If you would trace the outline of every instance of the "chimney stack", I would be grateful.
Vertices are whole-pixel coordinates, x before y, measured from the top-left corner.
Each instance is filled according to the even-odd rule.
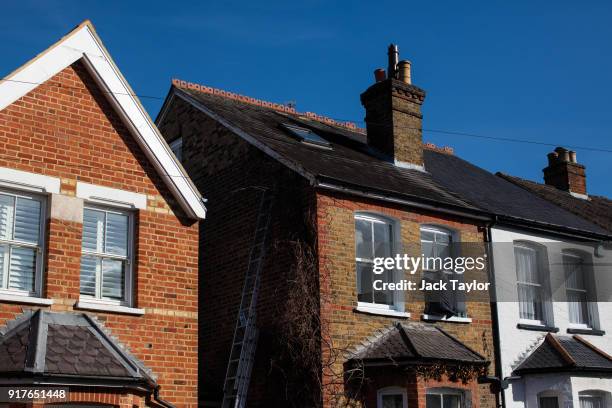
[[[587,196],[585,166],[576,162],[576,152],[568,150],[562,147],[557,147],[554,151],[548,154],[548,166],[543,169],[545,184],[553,186],[561,190],[567,191],[574,194]]]
[[[367,130],[367,138],[368,144],[397,165],[403,167],[424,170],[423,155],[421,106],[425,97],[425,91],[411,84],[411,63],[405,60],[400,61],[398,47],[392,44],[388,49],[388,71],[385,79],[384,70],[380,69],[375,71],[376,82],[361,94],[361,102],[366,111],[365,119]]]

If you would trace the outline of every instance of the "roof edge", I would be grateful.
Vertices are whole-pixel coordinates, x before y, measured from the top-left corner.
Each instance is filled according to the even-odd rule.
[[[186,214],[193,219],[203,219],[206,215],[206,208],[199,192],[175,157],[139,100],[118,68],[97,34],[93,25],[89,20],[85,20],[55,43],[7,76],[10,81],[0,79],[0,111],[5,108],[78,60],[84,60],[85,65],[100,87],[105,91],[107,99],[118,113],[170,191]]]

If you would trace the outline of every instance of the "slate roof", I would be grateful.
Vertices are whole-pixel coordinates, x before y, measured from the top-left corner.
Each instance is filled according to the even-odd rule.
[[[581,337],[576,335],[572,336],[556,336],[549,333],[541,344],[515,368],[513,374],[518,375],[533,373],[552,372],[568,371],[575,372],[590,372],[607,373],[612,375],[612,357],[599,349]]]
[[[431,324],[421,323],[398,323],[383,331],[356,350],[350,361],[360,360],[365,364],[376,362],[380,363],[399,364],[422,363],[427,362],[442,361],[450,363],[462,363],[476,365],[485,365],[489,362],[482,356],[441,329]]]
[[[315,181],[337,185],[379,196],[412,199],[419,202],[432,203],[438,208],[458,209],[482,216],[502,216],[529,224],[538,223],[545,227],[553,226],[558,229],[580,231],[589,234],[612,235],[602,228],[493,174],[455,156],[426,149],[423,155],[427,172],[399,167],[383,158],[366,144],[366,135],[358,131],[317,121],[304,116],[282,112],[195,90],[173,87],[172,91],[233,131],[251,139],[252,143],[273,152],[277,159]],[[284,122],[311,129],[330,142],[331,149],[325,149],[300,142],[283,128]]]
[[[34,313],[30,312],[9,323],[0,333],[0,377],[44,376],[63,377],[78,377],[83,379],[107,380],[142,383],[154,388],[156,384],[153,378],[143,364],[125,351],[122,346],[109,336],[101,326],[86,314],[57,313],[39,310]]]
[[[502,173],[497,173],[497,175],[545,199],[610,231],[612,231],[612,200],[605,197],[591,195],[586,199],[575,197],[568,192],[556,188],[548,185],[539,183]]]

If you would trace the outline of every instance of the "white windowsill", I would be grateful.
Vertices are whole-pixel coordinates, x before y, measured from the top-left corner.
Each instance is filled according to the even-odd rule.
[[[449,317],[442,317],[434,315],[423,314],[422,313],[421,318],[426,321],[439,321],[443,322],[462,323],[471,323],[472,319],[468,317],[453,316]]]
[[[534,326],[537,326],[546,327],[546,325],[543,321],[539,320],[523,319],[519,319],[519,324]]]
[[[11,302],[24,304],[35,305],[48,306],[54,303],[53,299],[34,297],[35,296],[17,295],[2,293],[0,293],[0,301],[5,302]]]
[[[407,312],[403,312],[395,310],[378,308],[359,305],[354,310],[358,312],[374,315],[387,316],[394,317],[409,318],[411,314]]]
[[[75,309],[79,309],[93,311],[116,313],[134,315],[140,316],[145,314],[145,309],[135,308],[115,304],[101,303],[93,301],[80,300],[74,305]]]

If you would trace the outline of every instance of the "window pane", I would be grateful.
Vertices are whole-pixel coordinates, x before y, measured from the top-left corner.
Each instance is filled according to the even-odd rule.
[[[83,256],[81,259],[80,286],[80,293],[85,295],[94,296],[96,295],[96,271],[101,269],[101,259],[99,258]]]
[[[537,255],[535,250],[528,248],[515,246],[515,260],[518,280],[522,282],[527,282],[536,284],[540,284],[537,265]]]
[[[41,215],[41,205],[40,201],[18,197],[16,209],[14,239],[16,240],[28,242],[36,244],[39,242]]]
[[[123,256],[127,256],[128,232],[128,216],[120,214],[107,213],[107,218],[105,246],[105,253]]]
[[[540,397],[540,408],[558,408],[558,401],[557,397]]]
[[[123,299],[124,277],[124,262],[119,260],[103,259],[102,262],[102,296],[108,298],[119,299]]]
[[[375,303],[382,304],[393,305],[393,292],[389,290],[383,291],[376,291],[372,289],[374,293]],[[372,278],[375,280],[381,280],[388,283],[393,282],[393,271],[385,270],[383,274],[377,275]]]
[[[383,395],[381,399],[382,399],[382,408],[403,408],[403,396],[400,394],[397,394],[393,395]]]
[[[428,394],[426,397],[426,408],[442,408],[442,404],[441,395],[436,395]]]
[[[13,224],[14,212],[14,197],[4,194],[0,194],[0,238],[8,240],[12,239]]]
[[[584,277],[581,259],[577,257],[565,255],[564,254],[563,259],[566,281],[566,287],[574,289],[585,289]]]
[[[580,408],[604,408],[603,399],[602,397],[596,396],[583,396],[579,397],[580,404]]]
[[[421,233],[421,241],[423,241],[434,242],[435,238],[435,234],[433,231],[421,230],[420,235]]]
[[[391,233],[391,225],[384,223],[374,223],[374,234],[375,256],[378,257],[387,257],[391,256],[391,246],[392,242]]]
[[[570,322],[572,323],[589,325],[589,321],[588,304],[586,297],[586,292],[569,290],[567,292],[567,296],[569,311]]]
[[[12,247],[11,250],[10,266],[9,271],[9,288],[14,289],[32,292],[34,291],[34,280],[36,261],[36,250],[30,248]]]
[[[104,219],[105,217],[104,212],[90,209],[84,209],[83,229],[82,248],[85,250],[97,252],[103,252],[104,223]]]
[[[460,395],[447,394],[443,396],[443,408],[460,408]]]
[[[421,244],[421,250],[423,255],[430,258],[434,257],[434,243],[432,242],[422,241]]]
[[[356,252],[356,257],[363,259],[372,259],[373,256],[371,222],[365,220],[357,219],[355,221]]]
[[[4,288],[4,275],[5,267],[6,267],[5,263],[8,259],[6,252],[8,250],[8,246],[2,245],[0,245],[0,288]]]
[[[543,320],[542,315],[542,311],[540,295],[540,287],[522,284],[518,283],[518,293],[520,313],[520,318],[534,320]]]
[[[357,262],[357,274],[358,296],[358,301],[362,302],[366,302],[373,303],[372,272],[372,265],[365,263],[361,262]]]

